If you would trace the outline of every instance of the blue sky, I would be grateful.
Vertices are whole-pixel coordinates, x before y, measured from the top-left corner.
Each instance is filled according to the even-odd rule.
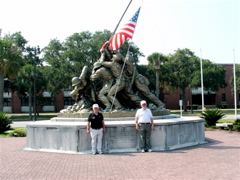
[[[166,55],[173,52],[179,48],[188,48],[198,56],[216,63],[226,64],[234,62],[234,54],[235,56],[235,62],[239,64],[240,62],[239,52],[240,48],[240,0],[224,0],[144,0],[142,4],[142,0],[133,0],[129,8],[122,21],[124,23],[131,18],[141,4],[142,6],[134,36],[132,40],[146,56],[140,59],[140,64],[147,64],[147,56],[155,52],[159,52]],[[0,0],[1,7],[0,14],[0,27],[2,30],[2,35],[21,31],[23,36],[29,41],[29,45],[42,47],[47,46],[50,40],[56,38],[63,42],[69,36],[76,32],[80,32],[88,30],[94,32],[98,30],[102,31],[106,29],[113,31],[126,7],[130,1],[126,0],[43,0]]]

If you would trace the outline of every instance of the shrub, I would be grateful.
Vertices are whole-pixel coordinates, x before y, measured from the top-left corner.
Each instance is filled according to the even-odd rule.
[[[202,115],[200,117],[204,119],[205,119],[205,123],[206,127],[213,126],[215,126],[216,122],[220,119],[224,117],[225,117],[225,115],[221,110],[217,109],[211,109],[213,110],[209,109],[211,110],[207,110],[200,114]]]
[[[233,129],[237,131],[240,131],[240,119],[237,119],[233,124]]]
[[[221,104],[217,105],[218,108],[225,109],[228,107],[228,104]]]
[[[0,113],[0,133],[2,133],[10,129],[10,125],[12,122],[13,121],[9,119],[11,118],[4,113]]]
[[[193,104],[192,107],[193,110],[197,110],[198,109],[198,105],[197,104]],[[191,110],[191,105],[187,105],[187,109],[190,110]]]
[[[26,128],[18,128],[20,129],[16,129],[12,132],[8,134],[10,135],[7,136],[21,137],[26,137],[27,132],[26,134]]]
[[[240,104],[237,104],[237,108],[240,108]],[[235,108],[235,107],[234,103],[232,107]]]
[[[194,110],[197,110],[198,109],[198,105],[196,104],[194,104],[192,105]]]

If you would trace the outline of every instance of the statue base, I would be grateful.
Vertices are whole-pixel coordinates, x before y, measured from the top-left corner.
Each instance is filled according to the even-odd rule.
[[[112,118],[129,117],[135,117],[136,112],[135,110],[133,111],[120,111],[104,112],[99,111],[102,113],[103,113],[104,118]],[[84,112],[68,113],[60,113],[57,115],[58,117],[67,118],[88,118],[89,114],[93,111],[86,112],[85,110]],[[168,109],[161,109],[159,110],[152,110],[153,117],[154,116],[159,116],[168,115],[170,114],[170,110]]]
[[[50,152],[67,153],[80,154],[91,153],[91,139],[90,135],[86,133],[86,122],[78,120],[84,120],[84,118],[70,118],[74,120],[73,122],[67,118],[60,118],[60,121],[52,119],[48,121],[38,121],[27,124],[27,144],[25,150],[39,151]],[[182,118],[166,115],[161,119],[156,116],[154,119],[155,128],[151,134],[151,143],[153,151],[163,151],[186,147],[205,143],[204,120],[198,117],[186,117]],[[134,117],[119,118],[112,118],[116,121],[110,120],[105,121],[107,132],[103,134],[102,149],[103,153],[124,152],[140,152],[139,141],[139,133],[135,128],[135,124]]]

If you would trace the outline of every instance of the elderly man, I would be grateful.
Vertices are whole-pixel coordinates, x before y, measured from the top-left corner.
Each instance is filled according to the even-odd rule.
[[[92,139],[91,144],[92,148],[92,152],[94,155],[98,152],[100,154],[102,154],[102,139],[103,133],[107,132],[106,131],[103,114],[99,112],[99,105],[97,104],[93,104],[92,110],[93,108],[93,113],[90,114],[88,118],[87,129],[87,133],[90,134]]]
[[[154,119],[151,110],[147,108],[147,104],[145,100],[142,100],[141,102],[141,106],[142,108],[137,110],[135,117],[136,126],[136,130],[139,130],[140,136],[140,144],[141,152],[144,153],[145,151],[150,152],[152,152],[151,148],[150,141],[151,130],[154,130]]]

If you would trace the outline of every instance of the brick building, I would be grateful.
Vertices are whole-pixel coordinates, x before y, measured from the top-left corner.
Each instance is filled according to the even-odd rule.
[[[230,89],[234,88],[228,83],[233,74],[233,64],[221,64],[226,70],[225,82],[229,85],[225,88],[223,88],[216,92],[207,93],[209,92],[204,92],[204,102],[205,106],[215,107],[220,104],[227,104],[229,108],[234,108],[234,96]],[[38,112],[58,112],[63,109],[70,105],[74,104],[73,100],[70,96],[70,91],[66,91],[57,95],[53,98],[51,98],[50,94],[46,92],[43,93],[43,97],[45,98],[45,103],[42,108],[38,108]],[[13,113],[29,112],[28,102],[27,100],[23,102],[18,97],[16,93],[4,93],[4,112]],[[181,91],[177,90],[176,92],[172,93],[166,90],[162,90],[165,95],[165,108],[170,109],[179,109],[179,101],[181,98]],[[198,104],[200,109],[202,102],[201,88],[194,90],[186,89],[186,95],[187,105],[193,104]],[[240,104],[240,94],[237,92],[237,104]]]

